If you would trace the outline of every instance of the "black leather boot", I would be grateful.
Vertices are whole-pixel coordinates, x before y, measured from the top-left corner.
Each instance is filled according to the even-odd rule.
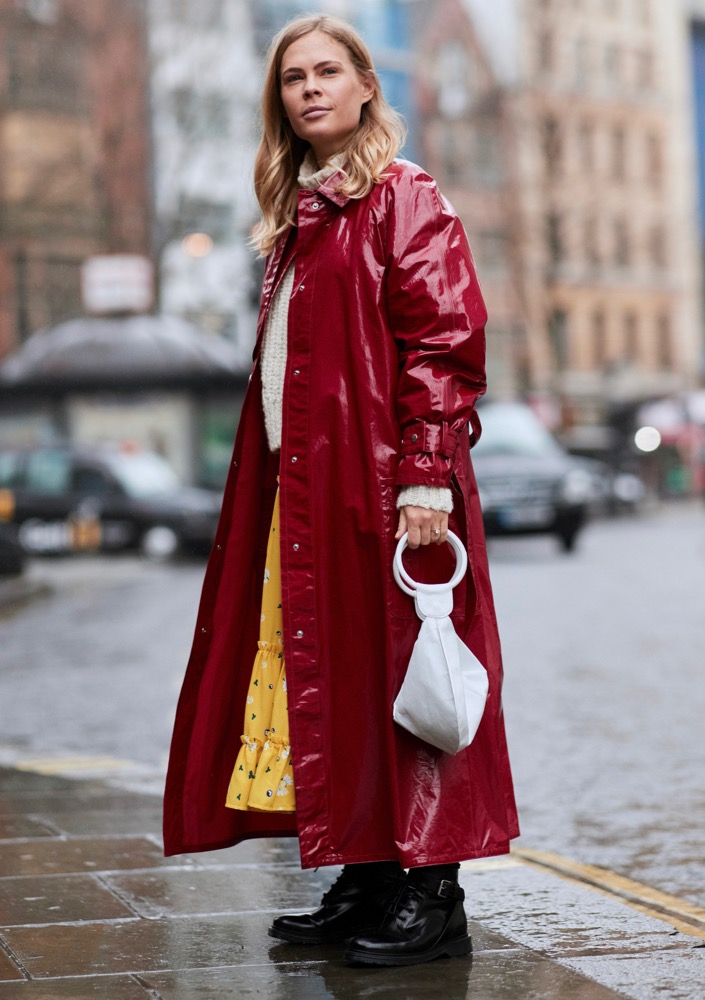
[[[379,926],[387,909],[404,883],[404,872],[398,864],[390,863],[346,865],[332,886],[323,896],[320,907],[314,913],[297,915],[284,915],[276,918],[269,930],[270,936],[295,944],[326,944],[342,942],[351,937],[373,930]]]
[[[469,954],[472,950],[472,944],[467,932],[467,921],[463,906],[464,890],[453,880],[417,879],[410,872],[398,897],[386,915],[379,929],[371,934],[359,935],[349,942],[345,955],[347,961],[366,965],[405,966],[427,962],[442,956],[457,956]]]

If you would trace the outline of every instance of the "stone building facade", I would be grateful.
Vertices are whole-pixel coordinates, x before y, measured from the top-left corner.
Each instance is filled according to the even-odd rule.
[[[651,0],[583,0],[569,5],[553,0],[525,0],[518,6],[521,76],[514,103],[521,204],[520,236],[531,382],[536,391],[551,392],[562,401],[565,430],[602,423],[611,410],[689,388],[698,378],[702,337],[696,231],[696,204],[687,45],[679,6]]]
[[[469,228],[490,309],[489,346],[500,344],[500,385],[552,403],[557,423],[576,446],[607,444],[599,429],[617,411],[632,408],[640,401],[689,389],[700,376],[702,333],[691,85],[687,34],[680,6],[649,0],[522,0],[444,0],[419,34],[422,105],[425,109],[424,148],[428,164],[457,207]]]
[[[414,16],[414,37],[418,55],[416,83],[416,109],[421,163],[433,176],[462,219],[468,233],[484,297],[488,308],[487,349],[488,381],[492,398],[515,397],[527,384],[526,325],[521,296],[521,260],[516,256],[514,242],[518,217],[516,161],[508,91],[492,63],[462,0],[442,0],[431,8],[419,4]]]
[[[149,253],[151,227],[148,122],[146,92],[148,78],[144,13],[142,0],[90,0],[0,0],[0,358],[9,352],[34,331],[81,313],[80,268],[86,257],[99,253]]]

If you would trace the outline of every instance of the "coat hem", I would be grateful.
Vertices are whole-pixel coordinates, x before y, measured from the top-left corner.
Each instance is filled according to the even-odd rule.
[[[195,853],[201,853],[234,847],[247,840],[287,837],[298,837],[298,830],[270,830],[259,832],[247,833],[241,836],[207,843],[193,844],[185,844],[178,847],[165,845],[164,852],[164,857]]]
[[[510,854],[510,841],[495,842],[485,848],[476,851],[462,850],[441,854],[427,854],[419,855],[401,851],[378,852],[352,855],[345,853],[326,854],[301,860],[301,869],[308,869],[349,864],[389,861],[397,861],[405,868],[455,863],[462,861]]]

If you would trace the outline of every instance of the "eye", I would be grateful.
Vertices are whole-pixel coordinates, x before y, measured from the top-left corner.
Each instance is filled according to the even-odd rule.
[[[323,71],[324,75],[327,74],[336,74],[337,72],[337,68],[333,67],[326,67]]]
[[[284,83],[286,84],[290,83],[295,82],[299,79],[301,79],[301,74],[293,73],[287,75],[284,79]]]

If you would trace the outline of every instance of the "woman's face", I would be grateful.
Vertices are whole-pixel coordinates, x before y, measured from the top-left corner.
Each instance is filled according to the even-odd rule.
[[[296,40],[285,50],[281,67],[281,96],[286,115],[296,136],[310,143],[319,164],[341,150],[358,128],[362,106],[370,100],[374,92],[373,82],[360,76],[354,66],[346,47],[321,31],[313,31]]]

